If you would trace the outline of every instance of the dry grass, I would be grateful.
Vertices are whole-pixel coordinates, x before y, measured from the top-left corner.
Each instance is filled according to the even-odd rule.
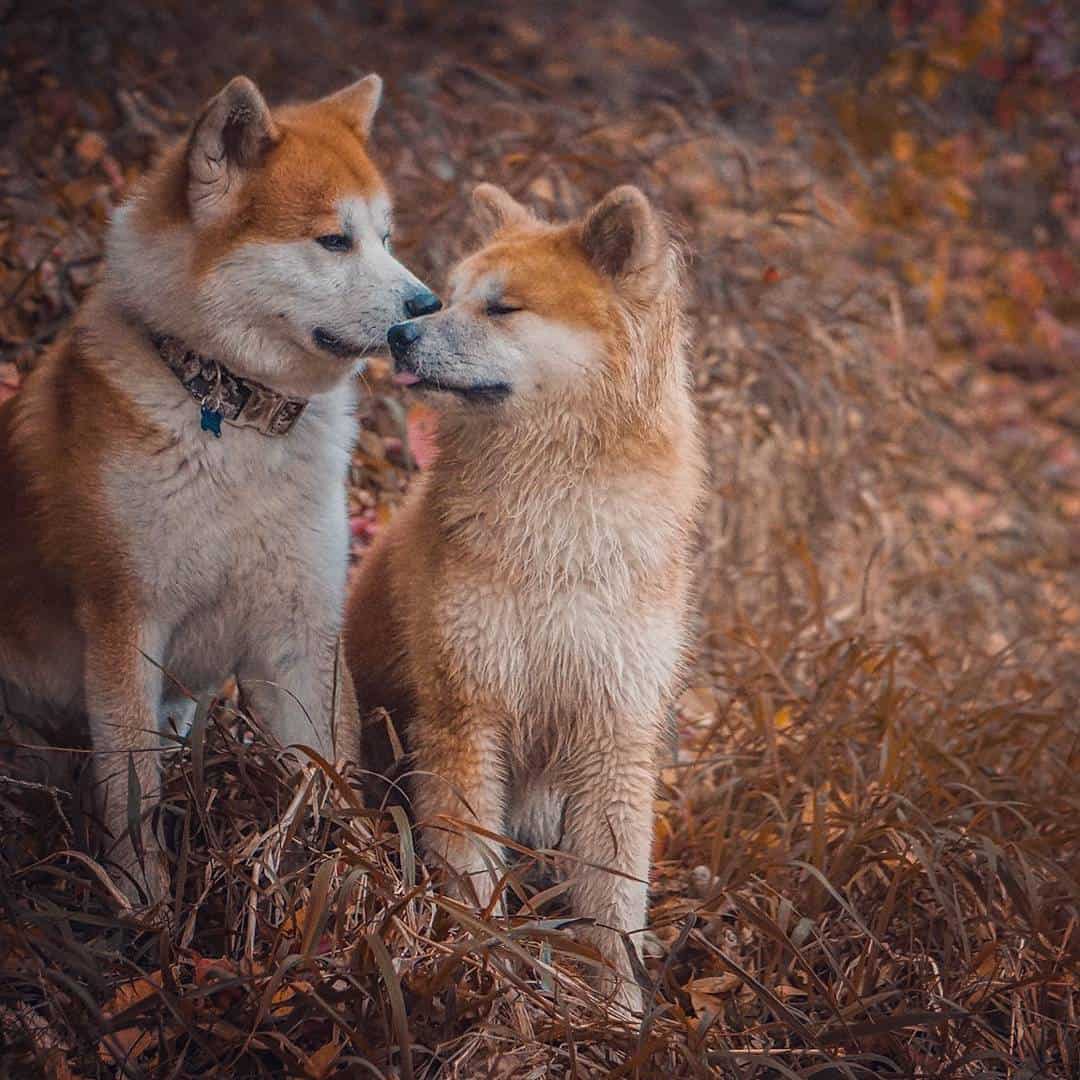
[[[617,181],[637,181],[671,212],[694,254],[695,375],[709,442],[714,487],[702,528],[700,652],[690,687],[680,702],[678,748],[660,786],[647,972],[651,1005],[640,1025],[610,1015],[582,977],[596,961],[574,942],[555,893],[537,895],[520,865],[506,875],[517,915],[475,914],[433,892],[404,815],[363,808],[346,776],[318,763],[299,776],[227,700],[216,703],[169,762],[165,819],[174,859],[173,929],[161,932],[124,910],[89,857],[99,841],[84,792],[8,768],[0,780],[0,1074],[49,1076],[606,1075],[1069,1077],[1080,1072],[1077,963],[1080,952],[1077,479],[1048,465],[1076,436],[1061,402],[1076,401],[1079,368],[1060,352],[1049,393],[995,370],[978,349],[945,348],[932,320],[933,296],[905,267],[935,257],[934,219],[868,226],[859,208],[887,194],[893,177],[882,158],[836,167],[857,152],[815,103],[777,90],[827,30],[765,13],[696,30],[676,7],[657,38],[647,8],[614,25],[600,16],[475,11],[375,20],[359,29],[333,4],[255,25],[238,6],[198,66],[154,63],[164,48],[212,40],[202,16],[108,14],[98,28],[114,52],[76,74],[55,46],[56,87],[28,64],[29,39],[17,38],[12,88],[41,111],[82,78],[103,87],[97,118],[122,166],[139,161],[200,97],[238,68],[306,93],[316,53],[325,90],[376,55],[391,84],[378,147],[400,198],[399,248],[436,283],[470,241],[461,225],[474,179],[496,179],[549,214],[574,213]],[[86,118],[61,118],[58,151],[29,119],[13,123],[2,180],[15,225],[4,234],[5,353],[31,364],[81,291],[79,271],[101,241],[96,206],[114,182],[99,163],[99,191],[76,206],[70,147]],[[401,400],[375,370],[353,492],[360,531],[392,511],[410,475]],[[964,225],[966,242],[991,242],[992,223]],[[1002,412],[1021,426],[1025,439],[1001,438]],[[796,138],[779,138],[786,115],[804,125]],[[986,312],[973,302],[962,317],[976,324]],[[549,43],[575,40],[566,58]]]

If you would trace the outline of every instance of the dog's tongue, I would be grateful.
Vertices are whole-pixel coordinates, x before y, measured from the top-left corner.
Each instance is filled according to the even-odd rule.
[[[415,373],[406,371],[394,372],[391,380],[393,384],[406,387],[413,385],[421,381],[420,377]]]

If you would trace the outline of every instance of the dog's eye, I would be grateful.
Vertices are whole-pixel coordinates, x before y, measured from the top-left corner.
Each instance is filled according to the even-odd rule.
[[[391,233],[387,232],[382,238],[382,243],[384,248],[388,251],[391,249]]]
[[[348,235],[342,234],[330,234],[315,238],[317,243],[327,250],[337,252],[347,252],[351,250],[352,246],[352,240]]]
[[[523,310],[518,306],[509,305],[498,302],[492,302],[487,306],[486,313],[490,316],[497,316],[508,315]]]

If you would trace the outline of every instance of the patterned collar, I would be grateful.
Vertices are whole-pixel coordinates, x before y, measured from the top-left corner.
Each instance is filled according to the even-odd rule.
[[[305,400],[285,396],[260,383],[234,375],[220,362],[188,349],[177,339],[166,335],[150,333],[151,341],[162,359],[187,391],[202,407],[202,428],[220,438],[222,420],[233,426],[253,428],[266,436],[285,435],[291,430],[308,404]]]

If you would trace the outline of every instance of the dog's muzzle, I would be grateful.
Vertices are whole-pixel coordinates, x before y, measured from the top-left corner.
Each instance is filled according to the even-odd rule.
[[[421,329],[413,322],[408,321],[393,325],[388,331],[387,340],[394,362],[395,373],[393,381],[396,385],[407,386],[413,385],[421,381],[413,363],[408,358],[411,347],[421,335]]]
[[[404,363],[408,353],[413,345],[421,335],[421,331],[415,322],[408,321],[392,325],[387,334],[387,341],[396,366]]]

